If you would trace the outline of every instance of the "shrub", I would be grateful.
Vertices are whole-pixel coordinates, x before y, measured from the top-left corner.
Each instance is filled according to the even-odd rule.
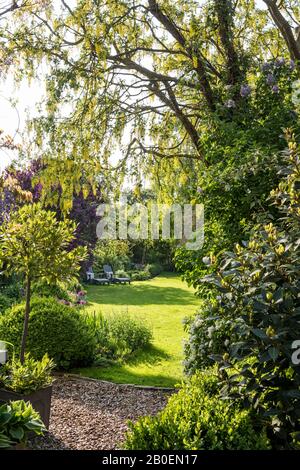
[[[2,313],[12,305],[14,301],[6,295],[1,293],[0,294],[0,314]]]
[[[94,265],[93,263],[94,272],[98,273],[103,271],[103,266],[106,264],[111,265],[114,271],[120,270],[125,268],[129,261],[129,257],[130,251],[129,244],[127,240],[99,240],[97,243],[93,254],[94,258]]]
[[[0,406],[0,448],[5,449],[20,443],[26,443],[29,434],[33,433],[40,436],[46,429],[40,418],[39,414],[35,411],[30,403],[26,403],[21,400],[19,401],[13,401]]]
[[[131,450],[246,450],[267,449],[269,445],[265,431],[261,428],[254,428],[250,412],[229,401],[222,401],[217,393],[218,387],[218,378],[210,373],[203,372],[196,375],[188,382],[184,384],[177,394],[172,396],[164,410],[154,417],[143,417],[136,424],[130,423],[130,431],[127,435],[125,448]]]
[[[273,446],[277,448],[289,448],[294,446],[300,431],[300,369],[297,357],[293,361],[293,350],[299,342],[300,282],[299,264],[300,254],[299,232],[300,224],[300,177],[299,160],[300,152],[291,136],[286,165],[283,170],[286,177],[272,194],[272,200],[277,206],[282,215],[275,225],[270,219],[257,226],[249,242],[242,246],[236,245],[235,252],[225,254],[215,275],[208,276],[203,280],[218,289],[218,296],[214,302],[207,305],[200,329],[196,324],[190,329],[191,335],[188,350],[188,366],[192,371],[206,363],[208,355],[218,362],[223,371],[224,381],[223,395],[227,398],[238,394],[247,404],[258,412],[261,420],[268,424]],[[223,333],[227,327],[231,339],[222,345],[217,335],[205,339],[205,330],[211,329],[211,319],[220,324]],[[237,372],[232,375],[232,368]],[[194,334],[198,327],[198,334]]]
[[[108,317],[108,326],[111,343],[115,348],[117,356],[125,356],[145,347],[149,344],[152,338],[152,334],[147,324],[131,316],[127,313],[123,312],[123,313],[114,314]]]
[[[0,387],[18,393],[26,395],[50,385],[52,382],[52,378],[51,373],[54,367],[54,362],[45,355],[41,361],[36,361],[27,354],[24,363],[21,364],[20,360],[13,357],[13,359],[0,368]]]
[[[67,369],[73,367],[86,365],[92,362],[94,356],[96,345],[94,331],[86,322],[84,317],[77,309],[62,304],[53,298],[33,298],[30,316],[30,326],[28,336],[28,351],[34,359],[40,360],[46,352],[54,361],[57,367]],[[19,346],[22,333],[25,304],[18,304],[10,309],[0,319],[0,338],[13,344],[19,353]]]
[[[134,281],[141,281],[150,279],[151,276],[149,271],[147,270],[140,270],[142,271],[137,271],[132,273],[131,275],[131,279]]]
[[[1,290],[1,294],[5,295],[11,299],[12,303],[16,303],[20,301],[23,295],[23,292],[20,283],[14,282],[9,284],[2,287]]]
[[[98,350],[98,357],[114,359],[122,358],[131,354],[138,350],[148,346],[152,338],[152,333],[148,325],[126,313],[117,313],[104,317],[101,313],[86,316],[86,320],[91,327],[95,332],[97,340]]]
[[[72,279],[74,280],[69,280],[65,283],[63,283],[63,288],[66,292],[70,292],[75,293],[81,291],[85,290],[84,289],[83,285],[77,280],[79,279]],[[86,280],[86,275],[85,278]]]
[[[99,357],[112,358],[113,354],[112,348],[110,342],[110,338],[108,320],[103,316],[101,312],[94,312],[93,316],[89,314],[84,314],[85,322],[94,333],[95,341],[96,341],[97,361],[99,360]]]
[[[124,278],[128,278],[130,277],[128,273],[124,270],[118,270],[117,272],[116,270],[115,277]]]
[[[160,274],[163,270],[163,266],[161,264],[157,263],[153,263],[146,266],[146,267],[149,272],[151,276],[156,276]]]
[[[55,297],[58,299],[63,300],[70,301],[70,297],[67,291],[68,290],[63,289],[59,284],[49,284],[43,281],[39,281],[33,284],[32,293],[40,297]]]
[[[184,364],[185,371],[189,376],[197,371],[212,365],[212,356],[226,353],[230,345],[238,340],[237,336],[231,320],[227,318],[223,318],[218,314],[203,306],[194,317],[186,318],[184,324],[185,331],[188,332],[188,338],[184,344],[185,359]]]

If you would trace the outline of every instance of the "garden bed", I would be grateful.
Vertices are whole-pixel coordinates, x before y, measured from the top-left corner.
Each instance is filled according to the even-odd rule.
[[[109,450],[121,448],[128,420],[135,420],[144,415],[153,415],[163,408],[171,392],[152,389],[141,389],[125,385],[118,385],[109,383],[64,377],[59,377],[54,384],[53,390],[50,427],[47,435],[35,439],[29,443],[29,447],[34,449],[57,450],[67,449],[86,450]]]

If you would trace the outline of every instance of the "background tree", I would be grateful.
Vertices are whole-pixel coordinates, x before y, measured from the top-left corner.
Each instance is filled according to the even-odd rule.
[[[47,97],[42,111],[31,122],[29,128],[34,138],[33,155],[40,155],[45,166],[41,176],[43,191],[50,203],[59,203],[63,213],[71,210],[74,194],[95,188],[98,174],[102,177],[104,194],[117,196],[127,175],[141,184],[148,177],[162,202],[204,202],[206,209],[206,244],[200,253],[179,253],[178,261],[180,268],[185,270],[189,281],[196,283],[205,268],[201,260],[203,254],[215,256],[249,235],[248,225],[257,210],[264,210],[266,197],[276,180],[276,159],[284,145],[281,135],[283,126],[298,127],[291,98],[293,81],[299,76],[299,63],[297,59],[299,11],[298,1],[265,1],[266,9],[261,8],[262,3],[251,0],[226,1],[222,0],[191,1],[183,0],[121,0],[78,0],[69,5],[65,0],[54,4],[51,0],[15,11],[12,16],[14,24],[3,28],[3,54],[6,59],[17,58],[17,79],[41,75],[40,63],[44,58],[48,64],[47,73],[43,77],[47,83]],[[54,189],[59,181],[63,197],[58,200]],[[119,159],[116,164],[111,163],[116,151]]]
[[[12,1],[7,0],[3,2],[1,2],[0,11],[0,18],[20,8],[24,8],[32,4],[31,0],[10,0]]]
[[[49,60],[47,114],[33,122],[38,147],[47,138],[49,145],[43,156],[51,164],[46,167],[45,180],[48,190],[58,177],[61,181],[63,189],[70,197],[77,188],[82,174],[87,182],[98,171],[112,170],[109,159],[119,141],[122,157],[115,170],[115,176],[130,169],[131,174],[138,168],[153,173],[165,159],[168,166],[192,166],[192,171],[199,171],[212,163],[205,141],[207,137],[206,127],[213,133],[220,119],[225,122],[237,115],[242,125],[243,94],[247,93],[247,88],[242,88],[253,73],[252,67],[259,62],[284,56],[289,59],[290,51],[278,23],[273,24],[267,10],[261,10],[254,1],[211,0],[203,2],[182,0],[170,1],[144,0],[138,3],[133,0],[101,0],[77,1],[71,6],[63,0],[58,8],[52,1],[35,4],[25,10],[17,10],[13,15],[15,34],[9,29],[4,47],[5,53],[23,59],[23,75],[38,74],[41,57]],[[270,11],[285,8],[284,18],[288,15],[297,21],[298,9],[297,2],[269,2]],[[220,112],[225,104],[234,102],[228,113]],[[66,115],[63,111],[67,104],[72,111]],[[66,199],[62,204],[67,211],[68,207]],[[122,140],[125,131],[130,138]]]
[[[94,271],[97,273],[103,272],[103,266],[106,264],[111,265],[115,273],[118,270],[126,269],[129,262],[130,250],[130,246],[127,240],[99,240],[96,245],[94,252]]]
[[[26,301],[20,359],[24,361],[29,316],[30,310],[31,288],[32,280],[44,280],[50,283],[54,283],[60,280],[66,281],[74,277],[79,268],[79,264],[84,258],[87,250],[81,246],[69,251],[69,245],[73,240],[76,227],[75,223],[67,220],[58,221],[53,212],[44,210],[39,203],[21,207],[18,211],[13,213],[8,221],[3,223],[0,229],[0,261],[5,274],[9,275],[13,273],[24,275],[26,290]]]
[[[42,201],[42,186],[39,180],[39,175],[42,170],[42,166],[40,160],[32,160],[28,166],[18,166],[14,163],[4,171],[2,177],[5,188],[4,192],[2,193],[0,222],[8,218],[13,210],[14,212],[28,201],[37,202]],[[70,249],[79,246],[86,246],[88,251],[89,257],[89,264],[92,259],[92,253],[97,240],[96,228],[99,218],[96,214],[97,207],[103,200],[100,191],[100,185],[98,185],[97,190],[95,194],[90,190],[89,194],[84,195],[82,191],[73,195],[73,200],[72,209],[69,214],[69,219],[76,223],[76,229],[72,243],[70,245]],[[48,208],[56,213],[58,219],[64,218],[57,204]],[[8,182],[15,181],[14,187]],[[58,187],[58,197],[60,192]],[[15,191],[18,187],[18,192]]]
[[[284,39],[289,51],[291,58],[298,63],[298,67],[300,67],[299,63],[300,61],[300,35],[299,12],[299,3],[293,1],[291,2],[279,0],[263,0],[267,6],[271,17]]]

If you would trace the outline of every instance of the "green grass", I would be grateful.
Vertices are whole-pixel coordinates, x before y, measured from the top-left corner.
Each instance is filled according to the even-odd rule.
[[[126,311],[144,320],[151,326],[153,333],[153,341],[149,348],[138,353],[125,363],[110,365],[106,367],[93,367],[76,370],[76,372],[86,376],[121,383],[129,383],[144,385],[171,387],[182,380],[182,362],[183,356],[182,347],[184,335],[182,321],[184,317],[193,313],[199,305],[199,301],[194,295],[194,291],[181,281],[178,275],[166,273],[148,281],[135,282],[130,285],[88,286],[88,299],[90,303],[88,311],[101,311],[104,315],[114,312]]]

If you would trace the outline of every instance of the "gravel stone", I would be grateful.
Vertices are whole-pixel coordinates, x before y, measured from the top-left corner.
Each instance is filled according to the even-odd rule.
[[[54,382],[53,389],[50,425],[49,432],[42,437],[37,437],[29,442],[28,447],[33,449],[54,450],[74,449],[79,450],[108,450],[121,449],[128,420],[136,421],[139,417],[147,415],[154,415],[164,407],[168,398],[172,392],[156,389],[141,389],[126,385],[119,385],[111,383],[64,377],[60,377]]]

